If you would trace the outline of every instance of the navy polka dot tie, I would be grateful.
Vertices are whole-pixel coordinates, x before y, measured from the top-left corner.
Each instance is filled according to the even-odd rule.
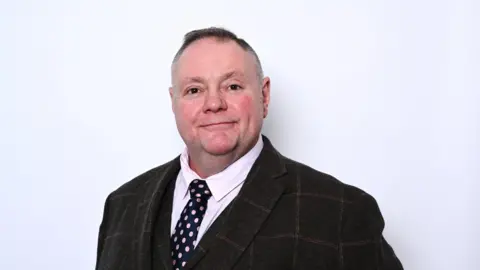
[[[173,234],[172,233],[171,241],[173,265],[173,270],[179,270],[183,268],[193,252],[196,242],[199,228],[206,211],[208,200],[211,197],[211,193],[205,181],[203,180],[194,180],[189,187],[190,199],[184,209],[178,221]]]

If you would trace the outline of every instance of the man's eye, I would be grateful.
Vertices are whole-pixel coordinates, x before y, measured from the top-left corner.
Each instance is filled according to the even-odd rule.
[[[187,94],[195,94],[199,92],[199,89],[197,88],[191,88],[187,90]]]
[[[241,88],[242,87],[236,84],[233,84],[229,86],[229,89],[232,90],[240,90]]]

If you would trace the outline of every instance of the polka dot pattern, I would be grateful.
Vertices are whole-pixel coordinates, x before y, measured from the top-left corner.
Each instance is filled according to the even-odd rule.
[[[211,193],[205,181],[196,179],[189,185],[190,199],[183,211],[175,228],[174,233],[171,238],[172,256],[173,269],[183,269],[194,250],[199,228],[205,214],[207,207],[208,200],[211,196]]]

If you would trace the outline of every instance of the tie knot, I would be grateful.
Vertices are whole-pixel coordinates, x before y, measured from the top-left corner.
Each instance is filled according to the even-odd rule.
[[[189,190],[191,199],[196,199],[194,198],[204,199],[206,202],[212,196],[211,192],[208,187],[206,181],[197,179],[190,183]]]

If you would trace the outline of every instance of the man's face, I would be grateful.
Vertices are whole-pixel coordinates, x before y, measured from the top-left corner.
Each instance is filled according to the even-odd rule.
[[[215,156],[224,155],[232,153],[243,154],[256,143],[263,123],[263,118],[267,116],[269,99],[270,82],[268,78],[261,80],[257,75],[257,68],[255,57],[250,53],[245,51],[233,41],[220,41],[210,38],[193,42],[183,53],[177,61],[172,77],[173,85],[170,91],[172,106],[176,121],[177,127],[191,154],[207,154]]]

